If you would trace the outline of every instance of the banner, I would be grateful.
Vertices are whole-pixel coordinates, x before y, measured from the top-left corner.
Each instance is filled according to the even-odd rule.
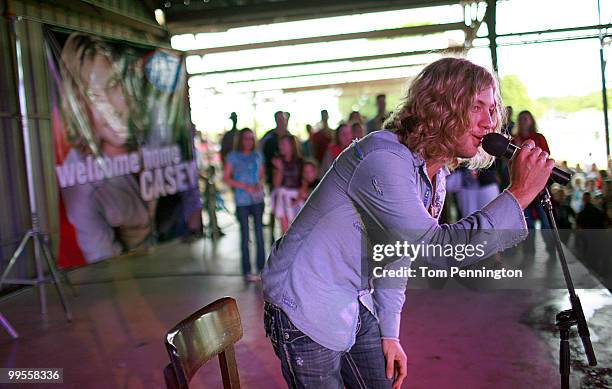
[[[60,267],[72,267],[101,260],[201,230],[201,206],[198,185],[198,173],[194,157],[192,127],[189,118],[186,90],[185,58],[178,52],[163,49],[145,48],[81,33],[63,33],[47,31],[45,43],[51,84],[52,124],[54,134],[57,182],[60,190],[60,244],[58,263]]]

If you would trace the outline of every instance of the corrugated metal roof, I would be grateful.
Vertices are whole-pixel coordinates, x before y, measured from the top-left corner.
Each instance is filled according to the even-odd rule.
[[[233,27],[267,24],[274,23],[353,14],[412,8],[453,4],[459,4],[460,0],[391,0],[387,1],[371,0],[225,0],[150,0],[146,2],[153,7],[163,9],[168,28],[172,34],[212,31],[221,31]]]

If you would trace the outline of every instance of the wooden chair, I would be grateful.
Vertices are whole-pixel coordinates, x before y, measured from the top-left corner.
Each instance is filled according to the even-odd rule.
[[[201,366],[218,354],[224,388],[240,388],[239,379],[233,345],[243,337],[243,331],[241,321],[236,301],[229,297],[224,297],[197,311],[179,323],[166,334],[165,345],[171,361],[164,369],[164,376],[167,388],[187,389],[189,382]]]

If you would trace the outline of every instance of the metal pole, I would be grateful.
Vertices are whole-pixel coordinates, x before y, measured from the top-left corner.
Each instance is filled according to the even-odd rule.
[[[599,29],[600,49],[599,53],[600,59],[601,74],[602,86],[602,97],[603,105],[604,123],[605,129],[606,151],[607,160],[610,160],[610,143],[609,130],[608,107],[607,92],[605,72],[606,65],[606,61],[604,55],[604,38],[602,33],[602,29]],[[601,26],[601,19],[600,0],[597,1],[599,23]]]
[[[60,281],[55,270],[55,263],[50,251],[46,237],[41,231],[36,198],[36,190],[32,157],[31,143],[25,85],[24,68],[21,41],[19,36],[17,22],[21,20],[13,15],[7,7],[5,15],[9,21],[10,26],[9,31],[14,44],[14,63],[17,79],[17,95],[19,103],[19,119],[22,130],[26,168],[26,174],[28,189],[28,196],[31,218],[31,228],[25,233],[23,238],[0,277],[0,287],[5,283],[38,286],[39,297],[42,317],[45,318],[47,313],[47,302],[45,288],[46,279],[41,256],[45,254],[47,265],[52,276],[51,280],[55,285],[66,315],[67,320],[71,321],[72,317],[62,291]],[[31,237],[33,242],[34,258],[36,273],[35,279],[7,279],[7,276],[25,248]]]
[[[492,65],[494,72],[498,73],[497,43],[496,40],[497,36],[496,31],[496,0],[487,0],[486,20],[487,24],[488,32],[489,46],[491,55]]]
[[[609,129],[608,106],[607,94],[606,79],[605,74],[606,62],[604,56],[603,43],[603,39],[600,39],[601,44],[600,51],[601,78],[602,80],[602,95],[603,107],[604,121],[605,131],[606,147],[606,151],[607,159],[610,160],[610,144]]]
[[[18,17],[11,17],[12,31],[14,37],[17,65],[18,87],[18,96],[23,139],[26,168],[26,173],[31,220],[32,225],[31,230],[33,237],[40,233],[40,222],[38,214],[34,177],[34,173],[32,163],[32,153],[31,149],[27,102],[26,97],[23,59],[21,45],[21,41],[19,36],[17,23]],[[41,314],[44,316],[47,312],[43,265],[41,259],[41,248],[38,240],[34,238],[34,256],[37,275],[38,287],[41,309]]]
[[[256,135],[257,131],[257,123],[256,116],[257,106],[257,102],[256,100],[257,92],[253,90],[251,99],[252,97],[253,113],[253,131]]]

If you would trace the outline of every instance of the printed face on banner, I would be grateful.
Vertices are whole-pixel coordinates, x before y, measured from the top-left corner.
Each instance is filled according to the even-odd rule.
[[[184,58],[176,52],[151,48],[146,49],[81,33],[64,34],[47,32],[48,61],[52,80],[53,129],[56,143],[56,172],[61,194],[60,220],[61,228],[59,263],[64,268],[97,261],[199,230],[201,226],[201,207],[198,186],[198,173],[193,154],[191,126],[185,96],[186,90]]]
[[[91,111],[92,126],[100,142],[106,142],[116,147],[123,147],[128,138],[128,125],[129,111],[122,85],[120,75],[115,72],[111,63],[108,58],[103,55],[97,54],[83,67],[84,71],[80,76],[86,86],[86,95],[90,103]]]

